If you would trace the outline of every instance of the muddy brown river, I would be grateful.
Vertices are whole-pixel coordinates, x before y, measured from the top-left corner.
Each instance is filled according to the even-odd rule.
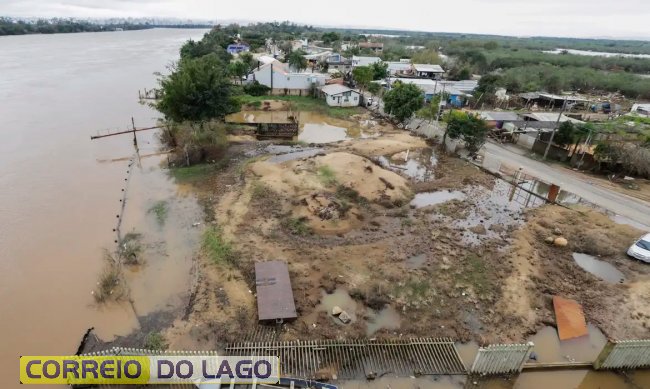
[[[103,338],[110,339],[116,335],[124,335],[137,328],[138,322],[132,308],[127,305],[96,307],[92,294],[102,263],[103,249],[114,249],[116,219],[130,159],[134,153],[131,136],[120,136],[91,141],[90,136],[101,130],[126,129],[132,115],[137,126],[151,126],[159,114],[138,103],[138,89],[155,87],[154,71],[164,72],[168,63],[178,57],[178,48],[189,38],[200,38],[205,30],[157,29],[142,31],[0,37],[0,183],[0,371],[0,388],[18,387],[18,355],[62,355],[74,353],[85,330],[93,326]],[[177,187],[158,166],[165,156],[149,156],[159,150],[154,133],[143,132],[138,134],[141,158],[132,167],[122,232],[136,231],[144,237],[146,265],[127,273],[138,316],[177,306],[179,296],[188,289],[189,268],[200,228],[191,225],[201,219],[201,211],[194,198]],[[147,210],[157,201],[166,201],[169,221],[161,227]]]

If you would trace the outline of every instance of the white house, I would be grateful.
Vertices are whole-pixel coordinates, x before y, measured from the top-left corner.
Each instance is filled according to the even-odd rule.
[[[398,77],[404,75],[408,75],[412,73],[412,68],[410,62],[398,61],[400,62],[385,62],[388,66],[388,71],[390,76],[396,76]]]
[[[329,84],[331,85],[326,85],[321,88],[322,95],[324,96],[326,101],[329,106],[346,107],[358,106],[360,102],[360,92],[339,84]]]
[[[278,95],[308,95],[312,90],[312,88],[319,88],[324,85],[330,77],[328,74],[316,73],[299,73],[290,71],[288,64],[275,60],[257,68],[248,77],[248,82],[256,81],[271,88],[271,94]]]
[[[440,80],[445,72],[440,65],[424,64],[413,64],[414,73],[417,77],[424,78]]]
[[[352,56],[352,66],[353,68],[359,66],[368,66],[378,62],[381,62],[381,58],[377,57]]]

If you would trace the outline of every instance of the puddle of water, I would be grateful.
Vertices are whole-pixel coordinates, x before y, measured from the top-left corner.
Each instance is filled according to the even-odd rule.
[[[422,267],[423,267],[427,260],[427,258],[426,254],[419,254],[410,257],[406,259],[406,267],[410,269],[418,269]]]
[[[323,291],[323,296],[320,304],[317,308],[317,310],[325,311],[336,323],[343,325],[343,323],[335,317],[331,315],[333,307],[337,306],[350,315],[352,322],[356,322],[357,318],[357,309],[358,307],[357,302],[350,297],[347,291],[337,288],[333,293],[329,294]]]
[[[650,226],[641,223],[633,220],[621,215],[615,214],[611,214],[610,212],[610,219],[614,221],[615,223],[629,225],[640,230],[645,231],[650,231]]]
[[[424,192],[416,194],[414,198],[411,202],[416,208],[420,208],[433,205],[443,203],[452,200],[456,199],[461,200],[465,198],[465,194],[459,191],[454,191],[442,190],[444,191],[428,192]]]
[[[522,183],[521,187],[537,194],[547,199],[550,188],[550,185],[536,180],[530,180]],[[562,190],[560,190],[556,199],[557,203],[568,205],[577,204],[582,202],[582,198],[572,193]]]
[[[464,364],[464,365],[468,370],[473,363],[475,358],[478,353],[479,347],[478,343],[474,341],[467,343],[456,343],[455,345],[459,355]]]
[[[437,163],[437,158],[431,148],[425,148],[423,149],[417,149],[410,152],[406,161],[402,158],[391,158],[391,156],[380,156],[378,159],[379,164],[384,168],[389,169],[403,175],[405,175],[417,181],[426,181],[434,176],[434,168]]]
[[[610,283],[620,283],[624,282],[625,278],[622,272],[609,263],[598,259],[591,255],[580,253],[573,253],[573,258],[580,267],[599,278]]]
[[[369,309],[369,320],[368,320],[366,333],[368,337],[381,329],[397,329],[400,327],[401,319],[400,315],[395,309],[390,306],[385,306],[381,311],[377,312],[373,311]]]
[[[362,136],[360,128],[358,124],[346,120],[333,118],[316,112],[298,112],[299,130],[299,134],[297,140],[305,142],[318,144],[335,142],[353,138],[358,138]],[[290,111],[241,111],[227,116],[226,121],[232,123],[262,123],[266,122],[281,123],[290,123],[289,119]]]
[[[534,350],[537,355],[537,362],[558,362],[572,360],[579,362],[590,362],[595,360],[607,341],[605,335],[594,325],[588,323],[588,335],[578,338],[562,341],[559,339],[557,329],[549,326],[543,328],[529,339],[535,344]]]

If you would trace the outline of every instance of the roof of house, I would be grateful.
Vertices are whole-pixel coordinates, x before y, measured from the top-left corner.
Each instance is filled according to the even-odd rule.
[[[395,77],[389,79],[389,82],[392,84],[397,81],[403,82],[404,83],[408,83],[415,84],[419,86],[429,85],[432,86],[436,86],[436,81],[431,79],[408,78]]]
[[[455,81],[451,82],[451,84],[453,88],[463,92],[468,92],[466,93],[472,92],[476,89],[478,85],[478,81],[476,80],[461,80],[459,81]]]
[[[330,84],[326,85],[321,88],[322,92],[328,95],[333,95],[340,94],[346,92],[357,92],[352,89],[346,86],[338,84]]]
[[[357,66],[365,66],[370,65],[377,62],[381,62],[381,58],[377,57],[356,56],[353,56],[352,59],[353,64]]]
[[[444,72],[443,68],[439,65],[427,64],[413,64],[413,66],[417,72],[429,72],[440,73],[444,73]]]
[[[554,112],[534,112],[532,113],[523,114],[522,116],[533,120],[545,122],[554,122],[558,120],[560,113]],[[575,119],[569,117],[562,114],[559,118],[560,122],[570,121],[574,123],[583,123],[582,121]]]
[[[280,261],[255,262],[256,289],[258,314],[258,320],[290,319],[298,317],[297,316],[287,263]]]
[[[383,48],[384,44],[380,42],[360,42],[359,45],[359,47],[366,48]]]
[[[401,71],[410,70],[411,68],[411,64],[407,62],[386,62],[388,65],[388,70],[397,71]]]
[[[521,120],[518,114],[514,112],[506,111],[483,111],[478,113],[481,118],[488,121],[516,121]]]
[[[638,110],[649,111],[650,111],[650,103],[643,103],[641,104],[634,104],[631,110],[631,112],[637,112]]]

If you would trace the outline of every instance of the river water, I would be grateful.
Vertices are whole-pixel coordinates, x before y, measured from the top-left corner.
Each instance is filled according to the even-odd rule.
[[[90,141],[90,135],[105,129],[126,129],[133,116],[138,127],[153,125],[158,113],[138,103],[138,89],[155,87],[157,71],[164,72],[168,64],[178,57],[178,50],[185,40],[201,38],[205,30],[154,29],[142,31],[0,37],[0,251],[0,388],[18,387],[18,355],[58,355],[74,353],[85,330],[94,326],[101,337],[107,339],[128,333],[138,326],[136,315],[128,305],[96,306],[92,295],[102,263],[103,250],[114,248],[114,232],[129,162],[134,153],[131,135],[119,136]],[[180,271],[188,275],[198,229],[191,226],[200,216],[200,209],[191,195],[179,195],[177,187],[158,166],[163,156],[146,156],[158,152],[154,132],[140,132],[139,137],[141,160],[134,160],[122,230],[143,233],[147,262],[143,269],[127,273],[138,316],[178,304],[176,294],[187,289],[187,279],[169,276]],[[157,201],[168,201],[168,216],[181,221],[159,226],[146,210]]]

